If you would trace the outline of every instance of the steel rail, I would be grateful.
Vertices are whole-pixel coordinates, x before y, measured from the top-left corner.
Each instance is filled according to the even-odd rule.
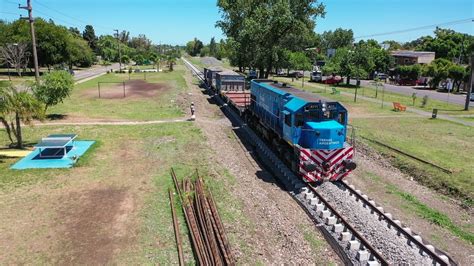
[[[397,229],[397,231],[403,234],[409,241],[414,243],[424,252],[430,255],[433,259],[435,261],[441,265],[450,265],[444,261],[439,255],[426,247],[426,245],[417,239],[410,233],[405,230],[401,225],[396,223],[393,219],[385,214],[382,210],[378,209],[376,205],[372,204],[369,199],[364,197],[358,192],[350,186],[345,182],[337,182],[344,186],[344,188],[354,195],[360,200],[367,206],[370,206],[371,210],[376,213],[381,217],[391,226]],[[452,259],[445,254],[440,254],[447,256],[450,261],[452,262],[451,265],[456,265]]]
[[[372,255],[383,265],[389,265],[389,264],[378,250],[373,247],[365,237],[364,237],[346,220],[342,214],[341,214],[327,201],[324,198],[313,186],[309,185],[306,186],[324,203],[324,205],[329,209],[330,209],[333,214],[337,216],[339,220],[343,223],[346,228],[350,230],[355,237],[358,238],[361,243],[365,248],[369,250]]]
[[[182,207],[184,214],[186,222],[188,225],[190,233],[192,245],[195,253],[198,259],[198,261],[200,265],[204,265],[204,259],[202,256],[199,243],[197,237],[193,228],[195,228],[195,224],[192,220],[188,211],[188,208],[185,206],[184,197],[179,185],[176,175],[173,168],[171,168],[171,174],[174,184],[179,196],[182,203]],[[184,187],[183,185],[183,189],[184,191]]]
[[[182,241],[179,228],[179,224],[177,218],[176,211],[174,205],[174,200],[173,193],[170,187],[169,191],[169,195],[170,205],[172,211],[173,229],[174,227],[175,238],[177,245],[178,252],[179,264],[180,266],[184,266],[184,257],[183,252]]]

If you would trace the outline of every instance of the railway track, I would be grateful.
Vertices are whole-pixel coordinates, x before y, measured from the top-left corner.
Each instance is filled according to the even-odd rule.
[[[305,210],[337,253],[346,264],[361,265],[378,265],[401,264],[428,265],[457,265],[454,261],[446,254],[429,244],[399,221],[394,219],[390,213],[385,213],[382,207],[378,206],[365,195],[343,181],[338,184],[326,183],[317,187],[310,186],[298,178],[294,174],[271,150],[241,119],[235,112],[216,97],[223,110],[233,122],[237,126],[245,133],[262,161],[286,188],[288,192],[292,195]],[[186,64],[199,79],[203,82],[202,72],[185,59],[182,59]],[[337,200],[341,198],[345,200]]]

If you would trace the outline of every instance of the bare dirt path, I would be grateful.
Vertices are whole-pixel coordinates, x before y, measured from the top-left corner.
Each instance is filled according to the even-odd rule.
[[[317,264],[340,263],[338,258],[298,204],[278,185],[272,175],[260,166],[245,149],[241,141],[237,138],[230,122],[222,113],[216,105],[209,103],[213,102],[208,95],[203,94],[193,81],[191,74],[187,70],[186,81],[192,92],[188,100],[195,103],[197,116],[196,123],[202,130],[213,150],[212,160],[226,168],[237,181],[228,185],[228,191],[236,198],[241,199],[235,204],[241,204],[243,211],[242,215],[250,222],[243,224],[226,224],[226,229],[231,235],[238,236],[240,242],[246,243],[248,250],[242,250],[237,243],[233,243],[236,250],[236,256],[240,262],[254,264],[260,262],[267,265],[284,264],[310,265]]]

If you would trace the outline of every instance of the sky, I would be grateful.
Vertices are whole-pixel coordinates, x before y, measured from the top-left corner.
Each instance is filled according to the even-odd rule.
[[[143,33],[155,43],[178,44],[184,44],[195,37],[207,43],[213,36],[218,40],[224,37],[220,29],[215,27],[215,23],[221,18],[215,0],[61,0],[32,0],[33,12],[34,17],[52,18],[56,23],[71,27],[77,27],[82,31],[87,23],[93,25],[97,34],[112,34],[114,29],[130,31],[131,37]],[[315,31],[319,33],[338,28],[352,29],[357,41],[357,37],[408,29],[466,19],[474,19],[474,1],[468,0],[318,0],[326,5],[326,14],[324,18],[317,18]],[[0,18],[9,21],[17,19],[20,14],[27,15],[26,10],[18,10],[18,3],[26,4],[26,0],[0,0]],[[433,28],[402,33],[372,37],[378,41],[389,40],[394,40],[402,42],[413,40],[423,35],[432,35]],[[474,35],[474,23],[472,22],[443,26],[457,31]]]

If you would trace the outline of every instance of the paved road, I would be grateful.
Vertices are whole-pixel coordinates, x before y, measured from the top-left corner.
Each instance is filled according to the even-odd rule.
[[[423,97],[427,94],[430,99],[434,99],[464,106],[466,97],[466,95],[461,95],[449,94],[449,99],[447,93],[442,93],[431,90],[415,89],[409,86],[400,86],[389,84],[385,84],[385,89],[392,92],[402,94],[409,95],[411,96],[416,91],[418,99],[419,98]],[[366,80],[361,80],[361,86],[367,86],[367,87],[371,86],[370,81]],[[351,84],[356,84],[356,80],[351,80]],[[474,102],[470,102],[470,106],[474,108]]]
[[[118,62],[109,66],[103,67],[105,66],[99,66],[83,70],[79,70],[75,71],[74,76],[74,77],[76,81],[99,75],[106,72],[106,71],[111,69],[118,70],[119,66]]]

